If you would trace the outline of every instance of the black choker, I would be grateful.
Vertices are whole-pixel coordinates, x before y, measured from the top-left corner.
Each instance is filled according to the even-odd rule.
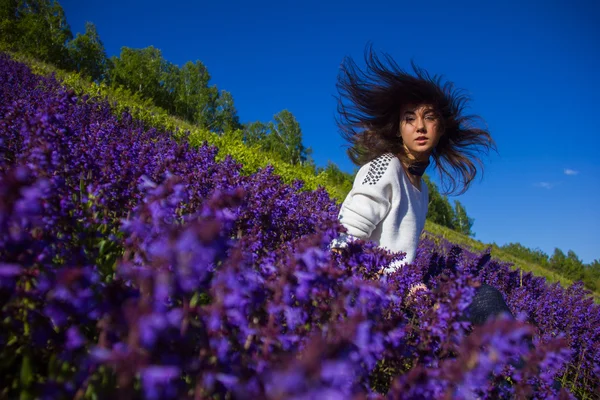
[[[422,162],[415,162],[409,165],[408,168],[408,172],[413,175],[420,176],[422,176],[430,163],[429,161],[426,161]]]

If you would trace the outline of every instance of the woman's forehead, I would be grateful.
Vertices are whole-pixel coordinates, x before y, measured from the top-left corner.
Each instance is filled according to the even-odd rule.
[[[401,113],[416,113],[435,112],[435,108],[430,104],[420,104],[418,105],[410,105],[406,106],[401,109]]]

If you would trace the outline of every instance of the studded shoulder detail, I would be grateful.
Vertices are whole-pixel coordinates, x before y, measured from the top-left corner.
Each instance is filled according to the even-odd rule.
[[[362,183],[363,185],[366,184],[373,185],[377,183],[383,175],[387,169],[390,163],[394,157],[392,153],[387,153],[378,157],[371,161],[367,174],[365,178]]]

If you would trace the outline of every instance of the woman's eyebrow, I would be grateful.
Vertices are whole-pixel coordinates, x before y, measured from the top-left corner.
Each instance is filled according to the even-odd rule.
[[[428,109],[421,112],[422,115],[435,114],[437,114],[436,113],[435,109]],[[403,115],[409,114],[416,115],[416,112],[413,110],[407,110],[403,112]]]

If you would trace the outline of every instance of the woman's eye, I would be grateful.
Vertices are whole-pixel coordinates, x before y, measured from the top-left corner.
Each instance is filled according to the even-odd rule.
[[[428,120],[436,120],[436,116],[434,115],[427,115],[425,118]]]
[[[410,122],[414,121],[415,119],[415,117],[411,116],[406,116],[405,119],[405,121]]]

